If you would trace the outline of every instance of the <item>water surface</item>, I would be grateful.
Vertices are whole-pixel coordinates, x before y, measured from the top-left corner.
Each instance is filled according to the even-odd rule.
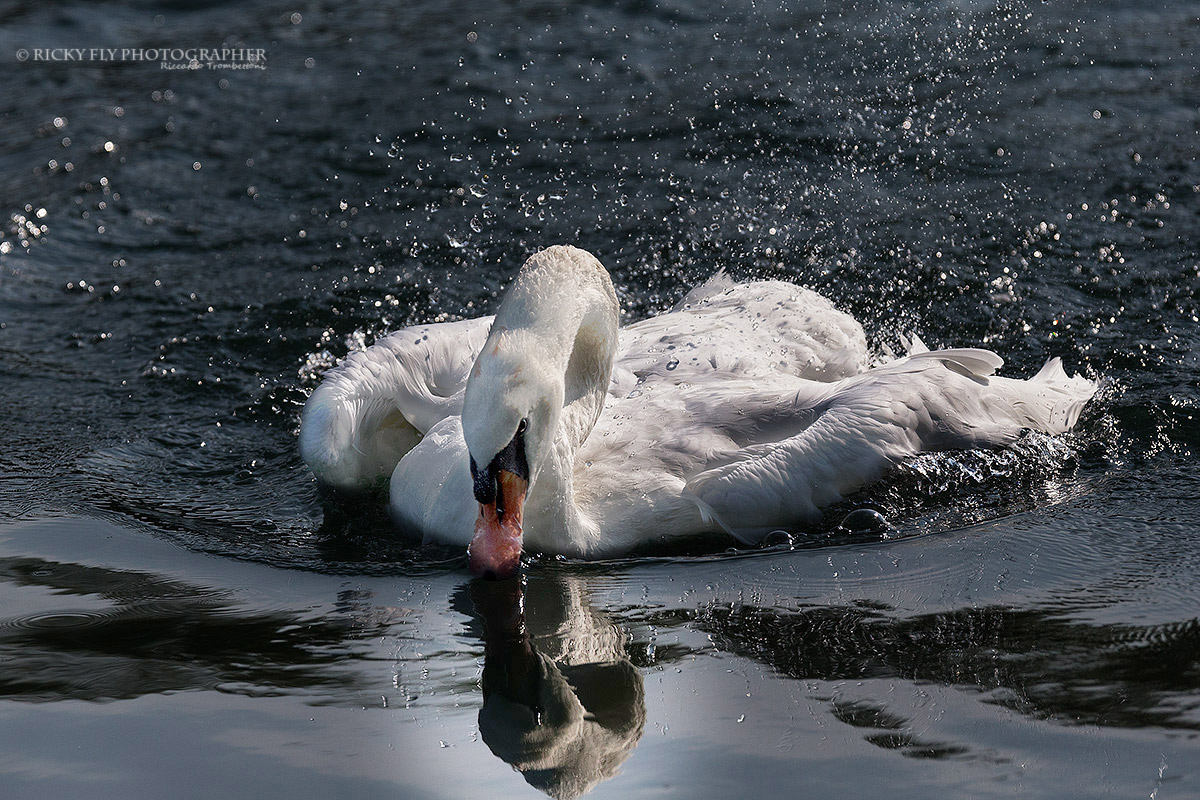
[[[1200,3],[837,3],[406,4],[65,4],[5,7],[0,56],[8,65],[0,131],[0,400],[7,416],[0,451],[0,779],[6,797],[178,795],[428,797],[780,796],[1189,797],[1200,793],[1200,550],[1197,544],[1200,240]],[[740,278],[779,277],[816,288],[862,320],[874,348],[894,348],[913,330],[932,345],[987,345],[1006,358],[1005,374],[1029,375],[1052,355],[1103,384],[1073,435],[1025,438],[1011,451],[922,458],[771,548],[586,564],[534,558],[520,588],[472,585],[461,554],[403,541],[374,508],[327,509],[295,452],[300,405],[336,359],[405,324],[488,314],[524,256],[556,241],[588,247],[610,268],[629,321],[663,310],[719,267]],[[265,70],[169,70],[151,62],[18,60],[18,49],[150,47],[264,47]],[[858,506],[880,510],[892,525],[885,535],[839,531],[841,517]]]

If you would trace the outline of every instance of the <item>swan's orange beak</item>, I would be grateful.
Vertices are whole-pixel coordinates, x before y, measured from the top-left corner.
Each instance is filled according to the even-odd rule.
[[[529,482],[506,470],[501,469],[497,471],[496,502],[479,504],[480,512],[475,527],[475,533],[468,550],[469,568],[474,576],[495,579],[507,578],[517,574],[522,547],[522,535],[523,507]]]

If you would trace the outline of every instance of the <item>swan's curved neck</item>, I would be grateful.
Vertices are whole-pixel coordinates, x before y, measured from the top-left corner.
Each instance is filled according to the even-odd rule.
[[[531,529],[525,538],[537,549],[547,549],[547,544],[540,540],[545,537],[554,539],[559,552],[565,551],[563,538],[571,539],[570,546],[580,557],[588,554],[599,538],[600,532],[596,522],[585,516],[576,503],[573,482],[576,454],[602,413],[612,370],[617,336],[615,329],[609,334],[605,329],[607,320],[598,318],[597,306],[592,306],[582,316],[564,373],[564,400],[552,449],[528,498],[530,510],[540,510],[538,516],[551,524],[543,529]]]
[[[476,365],[475,374],[496,393],[490,398],[474,397],[469,383],[463,420],[470,446],[473,438],[485,452],[506,442],[490,442],[482,420],[469,419],[488,402],[493,410],[487,423],[504,437],[512,434],[493,415],[502,415],[505,404],[531,415],[526,440],[534,450],[528,454],[534,474],[527,502],[528,520],[536,510],[537,517],[549,523],[525,530],[526,539],[538,549],[585,554],[598,532],[594,523],[584,519],[575,503],[572,484],[575,455],[602,413],[617,351],[619,307],[612,282],[602,265],[590,254],[573,247],[559,246],[541,251],[526,262],[498,312],[491,332]],[[539,403],[546,404],[542,432],[536,410]],[[576,540],[565,546],[564,536]]]

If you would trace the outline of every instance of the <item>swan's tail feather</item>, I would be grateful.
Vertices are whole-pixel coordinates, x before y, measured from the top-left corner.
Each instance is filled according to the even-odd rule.
[[[1080,375],[1067,376],[1060,358],[1052,358],[1030,379],[998,377],[995,373],[1003,364],[1003,359],[991,351],[971,348],[921,352],[881,371],[911,372],[918,369],[923,378],[910,384],[937,390],[920,392],[928,414],[939,420],[937,428],[949,436],[941,446],[950,448],[1007,445],[1026,429],[1054,435],[1067,432],[1075,425],[1085,405],[1097,391],[1096,383]],[[951,372],[970,381],[951,380],[939,369],[928,369],[936,361]]]
[[[907,342],[904,342],[902,337],[902,342],[906,347],[906,352],[909,357],[921,354],[929,351],[929,348],[914,331]]]
[[[1072,380],[1065,372],[1061,358],[1057,357],[1049,358],[1032,380],[1037,381],[1045,381],[1049,382],[1058,381],[1066,382]]]
[[[1077,422],[1086,404],[1094,395],[1098,388],[1096,383],[1081,375],[1068,376],[1064,369],[1060,358],[1056,357],[1048,360],[1034,377],[1026,381],[1006,379],[994,379],[1011,393],[1013,405],[1028,419],[1031,428],[1049,434],[1060,434],[1071,430]]]
[[[893,363],[904,358],[909,358],[929,351],[928,347],[914,331],[906,335],[902,332],[899,336],[899,351],[895,350],[886,342],[881,343],[878,355],[871,363],[871,367],[878,367]],[[899,352],[905,353],[902,357]]]

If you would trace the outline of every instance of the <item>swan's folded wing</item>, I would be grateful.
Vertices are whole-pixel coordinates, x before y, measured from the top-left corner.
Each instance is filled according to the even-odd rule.
[[[323,485],[345,490],[375,489],[383,485],[402,456],[416,444],[427,430],[449,415],[460,413],[467,375],[485,339],[492,317],[464,321],[409,327],[389,335],[363,351],[354,352],[327,374],[306,402],[302,416],[299,445],[303,459]]]
[[[1000,359],[984,350],[924,352],[841,382],[809,413],[814,421],[798,434],[778,442],[744,448],[736,460],[692,477],[683,492],[697,503],[705,517],[746,543],[755,543],[774,528],[816,523],[823,508],[878,479],[902,460],[922,452],[1009,444],[1027,428],[1055,434],[1071,429],[1096,386],[1083,377],[1067,377],[1057,359],[1050,361],[1035,378],[1025,381],[990,376]]]
[[[687,483],[683,494],[696,502],[704,518],[747,544],[756,543],[771,530],[814,523],[821,518],[821,509],[883,475],[887,469],[919,450],[905,426],[894,421],[890,403],[842,404],[820,410],[815,422],[799,434],[779,442],[745,448],[737,460],[695,476]]]

